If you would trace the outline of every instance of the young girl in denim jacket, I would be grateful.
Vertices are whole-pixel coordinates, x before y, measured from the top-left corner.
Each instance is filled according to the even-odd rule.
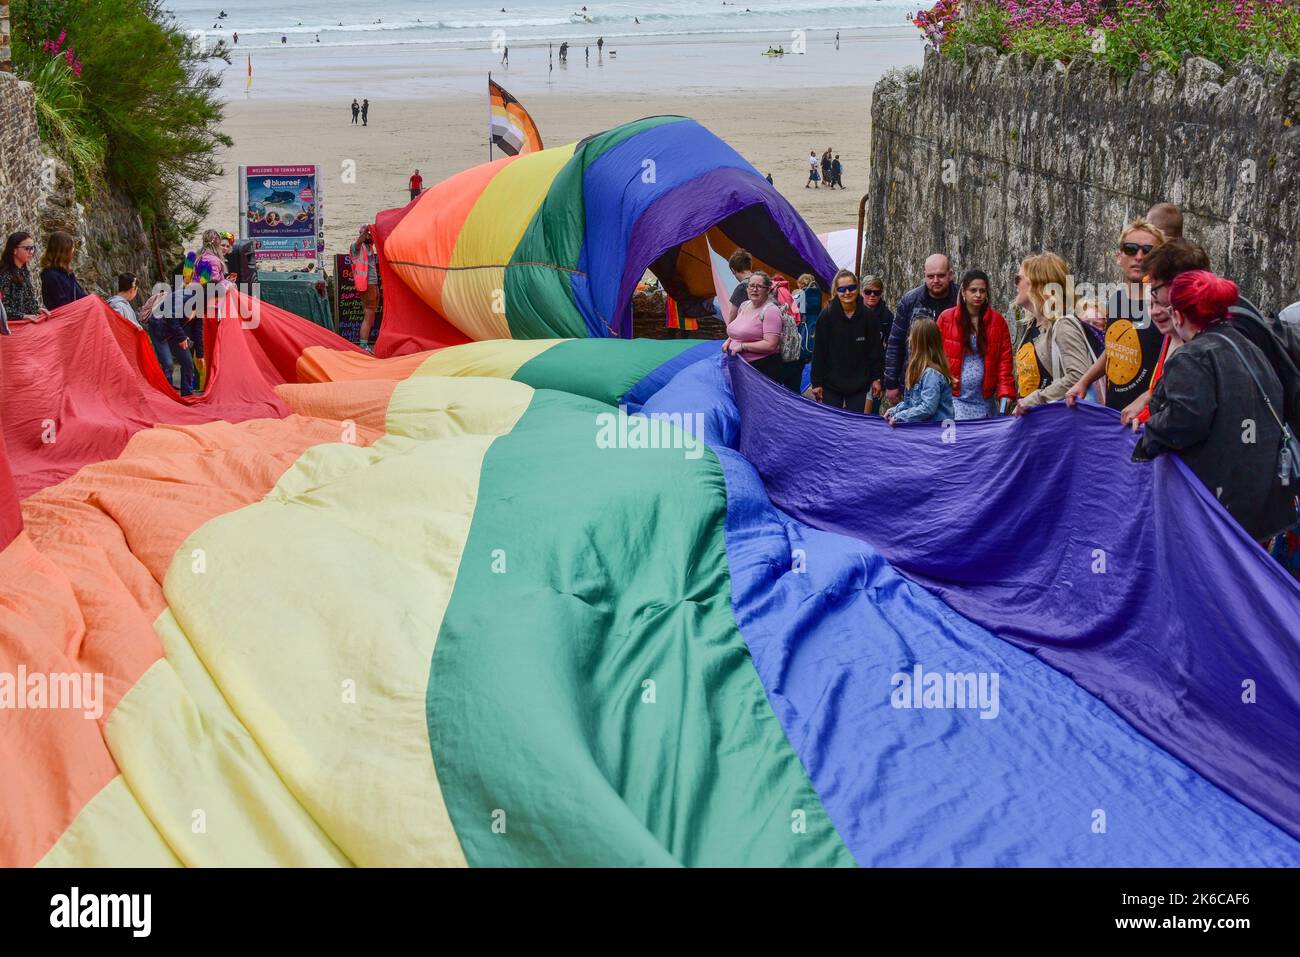
[[[904,382],[906,389],[902,402],[886,411],[885,416],[891,427],[907,422],[942,422],[954,418],[953,397],[949,370],[939,327],[933,319],[923,318],[913,321],[909,332],[908,359]]]

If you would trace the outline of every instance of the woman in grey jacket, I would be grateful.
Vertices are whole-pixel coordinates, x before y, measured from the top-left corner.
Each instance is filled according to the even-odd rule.
[[[1173,450],[1252,537],[1261,543],[1295,522],[1297,483],[1283,486],[1277,470],[1281,443],[1282,385],[1264,354],[1227,320],[1229,308],[1238,300],[1237,284],[1198,269],[1177,276],[1170,285],[1173,332],[1185,345],[1169,358],[1148,406],[1152,412],[1132,458],[1141,462]]]
[[[1060,257],[1052,253],[1044,253],[1024,259],[1016,275],[1017,298],[1014,303],[1032,314],[1037,334],[1020,346],[1021,351],[1028,345],[1033,349],[1042,380],[1035,388],[1019,400],[1014,410],[1014,415],[1023,415],[1028,409],[1046,403],[1061,400],[1090,367],[1094,358],[1088,344],[1087,334],[1078,318],[1073,315],[1072,304],[1066,301],[1068,268]]]

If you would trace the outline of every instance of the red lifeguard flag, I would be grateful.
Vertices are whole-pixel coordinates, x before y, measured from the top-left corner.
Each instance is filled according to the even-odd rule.
[[[541,137],[531,116],[513,96],[489,77],[490,117],[490,135],[493,144],[505,154],[513,156],[536,152],[543,149]]]

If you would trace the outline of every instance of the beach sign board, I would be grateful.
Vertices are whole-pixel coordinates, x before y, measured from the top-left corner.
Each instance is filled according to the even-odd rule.
[[[352,260],[349,254],[336,254],[334,258],[335,262],[335,293],[334,314],[337,319],[337,331],[340,336],[351,342],[359,344],[360,331],[363,319],[363,306],[361,294],[356,290],[352,269]],[[383,311],[383,298],[381,294],[370,339],[377,339],[381,326]]]
[[[239,171],[240,201],[240,238],[254,240],[258,260],[283,259],[318,259],[324,256],[324,227],[321,200],[321,178],[317,165],[291,166],[240,166]]]

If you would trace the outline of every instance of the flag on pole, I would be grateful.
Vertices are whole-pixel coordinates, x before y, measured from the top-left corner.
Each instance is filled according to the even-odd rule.
[[[505,154],[515,156],[543,150],[542,140],[535,124],[530,115],[514,97],[489,77],[490,117],[490,135],[492,143]]]
[[[251,89],[253,80],[251,61],[251,53],[248,57],[246,89]]]

